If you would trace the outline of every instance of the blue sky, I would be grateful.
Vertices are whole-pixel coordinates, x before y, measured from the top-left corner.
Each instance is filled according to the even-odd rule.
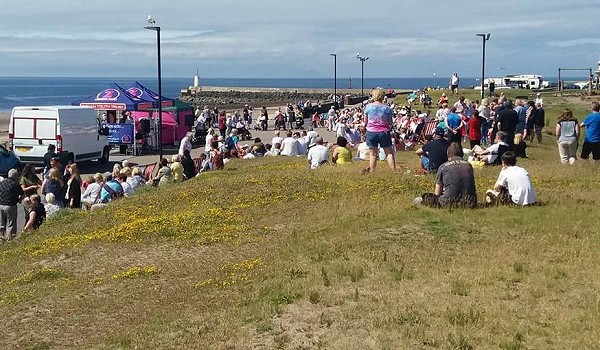
[[[198,68],[202,77],[256,77],[260,78],[307,77],[331,77],[334,59],[328,53],[337,52],[338,77],[360,76],[360,64],[355,53],[370,57],[365,64],[365,76],[386,77],[446,77],[456,71],[462,76],[480,76],[482,41],[475,33],[492,33],[487,45],[487,76],[522,73],[556,76],[558,67],[595,68],[600,56],[600,36],[596,27],[598,2],[589,0],[560,0],[448,1],[432,0],[423,2],[383,0],[376,2],[349,0],[342,1],[230,0],[204,1],[182,0],[146,0],[137,2],[108,0],[4,0],[0,25],[0,76],[107,76],[147,77],[156,75],[156,37],[154,32],[142,29],[149,13],[162,28],[162,49],[163,77],[191,77]]]

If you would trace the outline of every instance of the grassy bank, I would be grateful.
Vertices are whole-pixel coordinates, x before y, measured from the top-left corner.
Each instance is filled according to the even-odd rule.
[[[318,349],[551,349],[598,348],[600,307],[600,278],[597,266],[600,256],[600,243],[596,221],[600,184],[597,165],[560,166],[553,137],[545,135],[544,144],[529,148],[529,159],[518,162],[530,172],[543,205],[524,209],[504,207],[469,210],[439,210],[412,207],[411,199],[434,188],[432,176],[414,176],[419,161],[411,152],[398,154],[404,173],[392,173],[382,166],[373,176],[359,176],[363,164],[307,171],[304,159],[263,159],[232,163],[224,172],[215,172],[174,187],[148,190],[97,213],[63,213],[35,233],[0,248],[0,318],[5,324],[0,336],[1,348],[68,349]],[[547,117],[556,119],[555,111],[569,105],[582,116],[588,102],[547,97]],[[499,168],[476,169],[477,190],[480,198],[495,181]]]

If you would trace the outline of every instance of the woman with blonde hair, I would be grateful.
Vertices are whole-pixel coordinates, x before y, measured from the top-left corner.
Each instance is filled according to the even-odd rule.
[[[60,206],[60,207],[64,207],[64,199],[65,197],[63,191],[63,181],[61,176],[59,170],[55,168],[51,168],[48,173],[48,178],[43,182],[42,187],[42,194],[45,195],[48,193],[53,193],[56,199],[56,204]]]
[[[65,198],[67,201],[68,207],[73,209],[77,209],[81,208],[81,198],[82,194],[81,189],[82,181],[79,172],[77,163],[73,163],[68,165],[66,171],[70,173],[70,177],[67,183],[67,188]]]
[[[557,121],[555,132],[558,144],[558,148],[561,162],[563,164],[574,164],[576,160],[576,156],[578,145],[578,140],[581,130],[577,119],[573,115],[572,111],[568,109],[565,109]]]
[[[394,113],[390,107],[383,103],[385,95],[384,90],[380,88],[372,89],[371,96],[374,102],[367,105],[364,111],[364,123],[366,126],[366,142],[370,151],[370,156],[369,167],[363,170],[364,173],[374,172],[377,163],[379,148],[383,149],[389,166],[392,170],[396,170],[395,157],[392,148],[392,142],[390,132],[393,123]]]
[[[171,159],[171,162],[170,167],[173,174],[173,182],[175,183],[179,183],[183,181],[183,167],[181,163],[181,159],[179,155],[173,155]]]

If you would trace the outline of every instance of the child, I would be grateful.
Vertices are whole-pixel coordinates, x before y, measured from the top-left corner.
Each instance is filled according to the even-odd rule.
[[[524,140],[523,139],[523,135],[520,133],[516,133],[514,137],[514,151],[516,156],[519,157],[523,158],[527,158],[526,152],[526,148],[527,146]]]

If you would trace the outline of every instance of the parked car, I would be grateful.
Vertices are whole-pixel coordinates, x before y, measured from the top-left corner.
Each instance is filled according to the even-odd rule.
[[[6,177],[10,169],[15,168],[20,171],[22,166],[21,163],[20,158],[11,151],[5,148],[4,146],[0,145],[0,176]]]

